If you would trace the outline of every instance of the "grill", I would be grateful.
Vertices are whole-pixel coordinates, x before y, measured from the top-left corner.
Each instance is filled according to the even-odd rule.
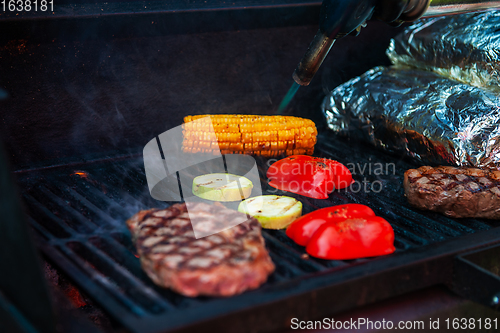
[[[300,197],[306,213],[323,207],[350,202],[366,204],[392,224],[396,235],[396,253],[388,257],[339,261],[331,261],[305,257],[303,249],[288,238],[283,231],[263,230],[266,245],[277,268],[265,285],[254,291],[226,299],[202,297],[188,298],[155,286],[142,270],[124,221],[139,210],[154,207],[168,207],[167,203],[156,201],[150,197],[140,155],[95,161],[79,165],[58,166],[42,170],[17,172],[32,225],[36,231],[38,244],[43,253],[90,295],[112,316],[130,330],[139,332],[158,332],[170,329],[215,328],[227,331],[270,330],[289,326],[290,314],[306,312],[311,319],[327,314],[320,309],[340,311],[437,284],[452,284],[453,259],[458,253],[498,241],[500,233],[498,221],[470,220],[453,220],[434,213],[417,211],[408,206],[401,187],[403,171],[413,166],[407,162],[370,150],[333,137],[326,133],[320,134],[317,155],[335,159],[348,165],[353,160],[359,163],[353,168],[355,181],[375,191],[357,190],[356,186],[336,192],[327,200],[317,200]],[[267,160],[258,159],[259,173],[265,175]],[[271,189],[262,176],[263,191],[268,193]],[[388,166],[381,175],[379,165]]]
[[[291,84],[291,74],[317,30],[319,1],[284,0],[274,1],[255,0],[213,1],[169,1],[133,2],[115,1],[92,4],[68,0],[55,5],[55,13],[0,14],[0,29],[16,33],[0,35],[0,135],[8,154],[38,249],[46,260],[119,324],[132,332],[190,331],[194,329],[239,332],[280,330],[290,326],[291,318],[316,319],[433,286],[444,285],[461,296],[489,306],[500,289],[498,266],[499,221],[447,218],[441,215],[412,209],[403,194],[402,174],[417,165],[327,132],[319,107],[323,95],[337,85],[377,65],[389,65],[384,53],[390,38],[399,31],[382,24],[371,23],[358,37],[348,37],[338,40],[311,85],[299,91],[287,114],[314,119],[320,131],[314,155],[335,159],[351,168],[357,186],[331,193],[329,200],[314,200],[269,188],[265,175],[269,160],[257,158],[263,192],[295,196],[303,203],[304,213],[328,206],[346,203],[365,203],[394,226],[396,253],[378,258],[341,261],[321,260],[304,256],[304,248],[296,245],[281,231],[262,231],[277,270],[262,287],[231,298],[188,298],[154,285],[142,270],[124,221],[141,209],[167,207],[169,203],[153,200],[148,192],[141,151],[150,139],[181,123],[183,117],[190,114],[223,113],[273,114]],[[10,310],[16,308],[27,317],[23,322],[42,323],[44,304],[33,297],[42,287],[31,289],[30,279],[3,281],[10,274],[0,274],[0,332],[5,318],[23,318]],[[24,269],[28,261],[18,262],[8,255],[8,271],[35,278],[35,259],[30,269]],[[17,239],[0,232],[0,256],[5,256],[1,245],[23,244]],[[3,163],[0,159],[0,195],[9,198],[12,191],[1,187]],[[6,210],[0,203],[0,215]]]

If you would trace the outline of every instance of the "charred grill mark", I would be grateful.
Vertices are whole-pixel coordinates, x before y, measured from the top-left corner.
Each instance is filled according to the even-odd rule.
[[[442,186],[442,189],[445,191],[449,191],[460,185],[459,182],[455,181],[453,181],[448,184],[444,186]]]
[[[214,183],[214,181],[208,181],[210,182],[200,184],[196,184],[197,187],[202,186],[209,185]]]
[[[253,218],[230,229],[233,237],[233,242],[228,243],[227,237],[220,235],[212,235],[199,240],[195,238],[190,219],[180,215],[186,212],[185,205],[182,210],[174,204],[171,208],[171,213],[166,216],[158,216],[159,209],[153,210],[144,215],[137,225],[137,242],[138,252],[144,256],[162,256],[166,258],[170,255],[176,255],[172,265],[178,269],[196,270],[203,269],[208,270],[220,264],[221,260],[229,259],[225,263],[233,267],[254,258],[252,254],[242,250],[241,238],[245,236],[248,242],[259,242],[259,235],[251,233],[260,224]],[[237,212],[222,214],[219,219],[228,220],[239,218],[241,214]],[[220,250],[223,243],[224,258],[220,258],[210,255],[211,251]],[[178,221],[189,222],[182,226],[176,225]],[[160,232],[171,231],[167,235],[155,233]],[[154,219],[158,219],[157,223],[150,223]],[[218,209],[210,208],[209,213]],[[214,220],[207,218],[209,222]],[[198,241],[201,246],[197,245]]]
[[[476,181],[474,181],[466,184],[468,190],[472,193],[476,193],[481,192],[485,190],[490,190],[488,189],[492,186],[487,187]]]
[[[139,224],[146,220],[147,219],[153,217],[153,214],[157,212],[160,209],[151,209],[151,211],[145,214],[143,218],[139,223]]]
[[[488,173],[475,173],[478,175],[467,175],[460,173],[435,173],[427,171],[418,176],[410,176],[409,179],[410,184],[419,183],[417,184],[433,185],[440,188],[444,191],[449,191],[461,185],[468,191],[475,194],[480,192],[492,190],[490,189],[500,186],[500,181],[488,177]],[[429,188],[421,188],[427,191],[432,190]],[[425,178],[428,180],[421,181]]]
[[[409,177],[408,179],[411,184],[412,184],[419,180],[421,177]]]

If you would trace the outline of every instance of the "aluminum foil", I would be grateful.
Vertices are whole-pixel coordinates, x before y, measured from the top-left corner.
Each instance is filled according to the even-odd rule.
[[[487,88],[497,93],[500,93],[500,11],[490,11],[479,13],[473,13],[435,18],[418,21],[406,29],[399,35],[391,41],[387,54],[394,65],[405,65],[433,71],[443,75],[474,86]]]
[[[377,67],[339,86],[326,96],[322,104],[322,109],[330,129],[339,134],[365,140],[377,147],[387,151],[412,157],[426,164],[440,165],[470,166],[495,168],[500,166],[500,98],[490,92],[443,77],[431,72],[408,68],[386,67]]]

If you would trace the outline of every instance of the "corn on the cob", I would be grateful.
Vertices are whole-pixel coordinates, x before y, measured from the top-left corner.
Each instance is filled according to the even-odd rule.
[[[308,119],[290,116],[228,115],[204,115],[188,116],[184,118],[183,131],[184,136],[183,145],[183,151],[193,153],[218,153],[219,151],[223,154],[247,154],[274,157],[284,154],[288,155],[303,154],[313,155],[317,132],[314,122]],[[215,133],[211,133],[211,127]]]

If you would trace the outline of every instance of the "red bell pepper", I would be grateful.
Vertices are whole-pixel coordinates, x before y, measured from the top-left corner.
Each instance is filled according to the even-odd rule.
[[[276,162],[270,166],[267,172],[267,176],[270,180],[269,185],[278,189],[318,199],[326,199],[333,190],[348,187],[352,182],[352,175],[348,168],[340,163],[333,160],[303,155],[292,155]]]
[[[365,217],[373,217],[375,214],[372,209],[367,206],[359,204],[346,204],[320,209],[307,214],[297,219],[287,228],[286,232],[287,236],[294,240],[298,244],[302,246],[306,246],[313,235],[319,227],[326,223],[333,223],[352,218]]]
[[[312,256],[318,258],[334,260],[343,260],[377,256],[389,254],[395,252],[394,241],[394,233],[392,228],[389,223],[382,218],[375,216],[376,217],[347,219],[341,222],[323,225],[316,231],[307,245],[306,252]]]

